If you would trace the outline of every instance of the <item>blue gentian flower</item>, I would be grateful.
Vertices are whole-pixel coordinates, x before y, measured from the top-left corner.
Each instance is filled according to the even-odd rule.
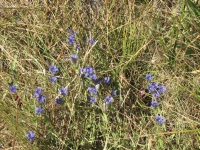
[[[158,108],[159,105],[157,101],[155,100],[151,102],[151,106],[149,107],[154,108]]]
[[[12,86],[11,84],[9,88],[10,92],[16,93],[17,89],[17,88],[13,83]]]
[[[74,44],[75,42],[75,38],[72,34],[71,37],[70,35],[67,41],[70,45]]]
[[[88,77],[88,76],[93,74],[94,72],[93,68],[89,66],[86,67],[81,69],[81,75],[84,75],[84,77]]]
[[[160,116],[160,114],[158,114],[155,119],[155,120],[159,125],[163,124],[164,120],[164,117]]]
[[[110,77],[105,77],[103,81],[105,84],[109,84],[111,81]]]
[[[112,93],[113,96],[117,96],[117,90],[113,90]]]
[[[34,97],[38,98],[42,93],[42,88],[41,87],[37,87],[34,93]]]
[[[31,130],[26,136],[28,137],[28,140],[33,141],[35,137],[35,132],[34,134]]]
[[[152,96],[156,98],[160,97],[162,93],[163,94],[164,94],[166,90],[166,87],[159,84],[159,83],[154,82],[152,83],[151,83],[147,86],[148,92],[152,93]]]
[[[55,104],[62,104],[63,103],[63,99],[59,97],[60,98],[56,98],[55,100]]]
[[[93,97],[89,97],[91,103],[94,104],[97,102],[95,98]]]
[[[87,68],[86,66],[86,71],[88,74],[89,75],[93,74],[94,72],[93,68],[89,66]]]
[[[160,85],[158,89],[158,91],[160,94],[164,94],[166,90],[166,87],[161,85]]]
[[[159,87],[159,84],[155,82],[151,83],[147,86],[148,91],[151,93],[155,92]]]
[[[76,63],[78,58],[78,55],[74,54],[72,54],[71,57],[73,63]]]
[[[53,83],[55,83],[57,79],[57,77],[53,76],[55,77],[50,77],[49,80]]]
[[[94,81],[96,81],[97,77],[96,74],[92,74],[94,75],[91,75],[88,77]]]
[[[104,103],[109,104],[110,104],[114,101],[113,100],[112,96],[108,96],[104,99]]]
[[[57,69],[56,65],[51,65],[49,69],[49,72],[52,74],[56,74],[58,71],[58,67]]]
[[[80,49],[80,44],[77,44],[75,49],[77,50],[75,51],[79,51]]]
[[[43,108],[40,106],[41,107],[37,107],[36,110],[36,114],[41,114],[43,112]]]
[[[40,94],[38,98],[37,96],[37,101],[42,104],[45,102],[46,98],[45,96],[41,95]]]
[[[94,87],[88,87],[88,93],[89,91],[91,95],[92,94],[97,95],[97,89]]]
[[[154,77],[150,74],[146,74],[146,79],[149,83],[153,78]]]
[[[94,38],[88,38],[88,41],[90,45],[93,45],[95,41],[94,42]]]
[[[159,98],[161,96],[159,92],[158,91],[154,91],[156,92],[152,93],[152,96],[155,98]]]
[[[68,89],[63,87],[60,89],[60,91],[61,95],[65,95],[68,94]]]

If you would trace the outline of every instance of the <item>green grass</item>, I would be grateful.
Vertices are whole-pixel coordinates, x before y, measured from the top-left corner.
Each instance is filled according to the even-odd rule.
[[[200,47],[199,43],[200,19],[200,2],[193,0],[179,0],[170,5],[163,2],[159,5],[154,2],[130,0],[118,0],[102,2],[101,6],[94,6],[94,3],[81,2],[77,0],[72,1],[68,0],[47,2],[39,0],[35,2],[3,0],[0,4],[0,91],[1,98],[0,103],[0,149],[50,149],[54,150],[61,149],[65,150],[73,149],[171,149],[177,150],[200,149],[200,70]],[[87,88],[92,82],[87,79],[80,78],[79,73],[80,69],[87,66],[92,66],[99,79],[109,76],[113,81],[108,87],[100,83],[99,96],[96,103],[93,107],[89,102]],[[153,81],[158,82],[167,87],[166,93],[159,99],[160,107],[156,109],[151,109],[150,104],[152,97],[148,92],[144,96],[140,96],[140,91],[145,90],[148,83],[144,78],[147,73],[154,75]],[[68,27],[78,32],[75,40],[81,45],[81,49],[78,53],[79,58],[77,63],[73,64],[70,59],[71,54],[77,53],[66,41],[68,37],[67,31]],[[47,100],[43,106],[44,112],[40,115],[35,114],[35,110],[39,105],[33,94],[36,87],[42,87]],[[58,79],[54,85],[48,80],[51,75],[48,71],[51,64],[55,64],[59,68]],[[106,106],[108,110],[104,111],[102,104],[106,96],[110,94],[113,89],[118,89],[118,95],[114,98],[114,102]],[[59,94],[59,90],[63,87],[68,87],[69,93],[65,96],[63,105],[55,105],[54,100]],[[160,126],[154,121],[157,114],[164,116],[164,123]],[[31,143],[25,135],[32,130],[35,134],[35,140]],[[12,81],[18,88],[17,92],[12,94],[9,90],[9,85]],[[96,43],[91,47],[86,40],[90,37],[94,37]]]

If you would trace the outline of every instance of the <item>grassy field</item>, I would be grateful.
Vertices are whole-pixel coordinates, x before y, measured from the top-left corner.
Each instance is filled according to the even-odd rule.
[[[130,0],[41,0],[0,0],[0,7],[0,127],[0,150],[25,150],[29,149],[34,150],[90,150],[117,150],[195,150],[200,149],[200,4],[199,0],[179,0],[171,2],[164,1]]]

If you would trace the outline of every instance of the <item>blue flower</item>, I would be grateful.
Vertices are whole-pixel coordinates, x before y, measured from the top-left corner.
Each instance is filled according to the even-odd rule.
[[[97,102],[95,98],[93,97],[89,97],[91,103],[94,104]]]
[[[112,93],[113,96],[117,96],[117,90],[113,90]]]
[[[92,74],[94,75],[91,75],[88,77],[94,81],[96,81],[97,77],[96,74]]]
[[[41,107],[37,107],[36,110],[36,114],[41,114],[43,112],[43,108],[40,106]]]
[[[152,96],[155,98],[159,98],[161,96],[159,92],[158,91],[154,91],[156,92],[152,93]]]
[[[103,81],[105,84],[109,84],[111,81],[110,77],[105,77]]]
[[[41,87],[37,87],[34,93],[34,97],[38,98],[42,93],[42,88]]]
[[[37,101],[42,104],[45,102],[46,98],[45,96],[41,95],[40,94],[38,98],[37,96]]]
[[[154,77],[150,74],[146,74],[146,79],[149,83],[152,79]]]
[[[97,95],[97,89],[94,87],[88,87],[88,93],[89,91],[91,95],[92,94]]]
[[[74,44],[75,42],[75,38],[72,34],[71,37],[70,35],[67,41],[70,45]]]
[[[75,51],[79,51],[80,49],[80,44],[77,44],[75,49],[77,50]]]
[[[159,87],[159,84],[155,82],[151,83],[147,86],[148,91],[151,93],[155,92]]]
[[[71,57],[73,63],[76,63],[78,58],[78,55],[74,54],[72,54]]]
[[[93,45],[94,43],[94,38],[88,38],[88,40],[89,44]]]
[[[53,76],[55,77],[50,77],[49,80],[53,83],[55,83],[57,79],[57,77]]]
[[[35,137],[35,132],[34,134],[31,130],[28,134],[25,135],[28,137],[28,140],[33,141]]]
[[[166,90],[166,87],[161,85],[160,85],[158,89],[158,91],[160,94],[164,94]]]
[[[9,88],[10,92],[16,93],[17,89],[17,88],[13,83],[12,86],[11,84]]]
[[[147,86],[148,92],[152,93],[152,96],[156,98],[160,97],[162,93],[163,94],[164,94],[166,90],[166,87],[161,85],[158,83],[152,82],[154,83],[151,83]]]
[[[87,68],[86,66],[86,72],[90,75],[94,73],[94,71],[92,67],[88,66]]]
[[[84,75],[84,77],[88,77],[88,76],[93,74],[94,72],[93,68],[89,66],[86,67],[81,69],[81,75]]]
[[[52,74],[56,74],[58,71],[58,67],[57,69],[56,65],[51,65],[49,69],[49,72]]]
[[[62,104],[63,103],[63,99],[59,97],[60,98],[56,98],[55,100],[55,104]]]
[[[68,89],[63,87],[62,86],[62,90],[61,88],[60,91],[61,95],[65,95],[68,94]]]
[[[113,100],[112,96],[108,96],[104,99],[104,103],[109,104],[110,104],[114,101]]]
[[[160,114],[158,114],[155,119],[155,120],[159,125],[163,124],[164,120],[164,117],[160,116]]]
[[[151,106],[149,107],[153,108],[156,107],[154,108],[158,108],[159,105],[157,101],[155,100],[151,102]]]

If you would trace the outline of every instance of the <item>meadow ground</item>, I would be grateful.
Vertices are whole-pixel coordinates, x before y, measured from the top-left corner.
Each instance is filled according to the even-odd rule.
[[[0,149],[47,150],[89,149],[150,150],[154,149],[165,150],[181,150],[200,149],[200,41],[200,0],[155,1],[129,0],[81,0],[0,0],[0,7],[0,127]]]

